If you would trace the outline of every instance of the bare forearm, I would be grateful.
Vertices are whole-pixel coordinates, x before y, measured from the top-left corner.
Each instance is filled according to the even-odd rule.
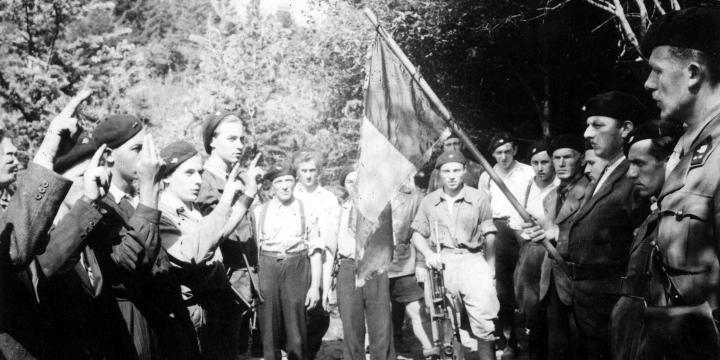
[[[412,242],[418,251],[424,258],[428,258],[433,253],[428,244],[428,240],[420,234],[418,232],[414,232],[412,236]]]
[[[311,281],[310,288],[319,288],[321,281],[323,270],[322,258],[322,254],[320,251],[316,251],[310,256],[311,270]]]
[[[322,273],[323,283],[323,288],[325,291],[329,291],[332,281],[332,271],[334,263],[334,256],[329,250],[325,250],[325,255],[323,261]]]
[[[4,359],[21,360],[32,360],[36,359],[33,355],[11,336],[6,333],[0,333],[0,352]]]
[[[494,269],[495,259],[495,234],[488,234],[485,238],[485,257],[487,262],[491,269]]]

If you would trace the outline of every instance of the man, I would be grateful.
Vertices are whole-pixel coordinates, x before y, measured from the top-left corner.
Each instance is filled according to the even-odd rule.
[[[162,162],[151,136],[147,134],[141,121],[132,115],[111,115],[96,126],[93,132],[93,138],[97,144],[106,144],[113,154],[106,160],[113,163],[110,189],[99,205],[104,219],[88,234],[88,243],[95,254],[103,274],[106,290],[115,300],[115,306],[107,311],[119,313],[125,321],[123,325],[110,320],[105,324],[109,329],[114,354],[132,353],[139,359],[149,359],[159,353],[167,357],[184,358],[197,353],[192,326],[179,293],[179,285],[173,283],[167,273],[169,266],[167,255],[161,250],[158,233],[160,212],[157,208],[160,185],[160,174]],[[137,181],[137,188],[132,184]]]
[[[660,109],[660,118],[685,128],[666,165],[666,179],[658,199],[660,217],[658,226],[656,259],[661,269],[665,296],[654,305],[665,308],[653,311],[650,321],[672,328],[666,333],[675,337],[664,339],[667,358],[682,352],[686,359],[716,358],[720,350],[718,346],[718,334],[710,313],[717,313],[720,263],[717,244],[720,225],[717,214],[720,207],[720,177],[717,170],[720,153],[717,149],[720,135],[720,33],[720,9],[713,7],[697,7],[669,13],[653,24],[642,44],[643,53],[649,57],[651,71],[645,84]],[[676,332],[679,327],[698,330]]]
[[[585,151],[584,159],[585,163],[584,172],[587,178],[591,181],[597,181],[600,175],[607,164],[607,162],[596,155],[594,149],[590,145]]]
[[[247,350],[248,340],[251,334],[250,324],[252,307],[257,302],[257,295],[253,289],[258,289],[255,267],[257,263],[257,246],[252,230],[249,214],[255,203],[255,198],[242,194],[237,202],[238,206],[245,206],[245,211],[235,212],[243,218],[235,232],[228,237],[227,241],[223,241],[220,246],[224,264],[228,272],[231,284],[242,301],[238,306],[226,309],[227,321],[237,323],[230,331],[239,335],[228,337],[238,339],[239,344],[230,344],[229,347],[237,347],[239,352],[243,353]],[[203,166],[201,189],[196,201],[204,217],[213,211],[222,197],[228,176],[241,159],[243,153],[246,130],[242,121],[238,115],[232,112],[218,112],[208,117],[203,125],[202,134],[204,149],[209,155]],[[244,170],[238,178],[245,184],[251,181]],[[260,342],[257,336],[253,340],[253,345]]]
[[[327,244],[326,266],[323,271],[324,287],[327,291],[324,295],[324,306],[328,306],[331,283],[331,271],[333,260],[337,258],[339,265],[337,276],[337,300],[343,331],[343,341],[347,356],[354,360],[364,360],[366,356],[366,335],[368,335],[370,356],[374,359],[396,359],[392,333],[390,287],[387,273],[379,274],[366,281],[362,287],[356,287],[356,273],[359,260],[356,256],[357,242],[355,236],[357,213],[353,203],[356,198],[355,185],[357,173],[353,168],[344,172],[340,180],[348,192],[350,198],[342,204],[337,240]]]
[[[468,160],[467,171],[463,181],[466,185],[476,188],[478,188],[478,182],[479,178],[484,171],[483,167],[475,161]],[[442,152],[451,151],[455,151],[464,152],[464,145],[457,134],[453,133],[443,141],[442,148]],[[443,186],[439,181],[439,172],[434,168],[430,175],[428,188],[428,192],[432,192]]]
[[[541,316],[539,304],[539,287],[541,267],[545,254],[545,250],[542,245],[531,241],[524,241],[521,245],[519,252],[519,259],[513,275],[515,295],[522,319],[522,323],[529,333],[529,348],[530,356],[534,356],[544,346],[543,335],[543,326],[544,322]],[[544,200],[560,183],[560,179],[556,178],[552,160],[548,153],[546,141],[538,140],[532,144],[528,152],[528,157],[536,176],[528,183],[524,206],[533,217],[541,221],[546,217],[543,206]]]
[[[492,181],[487,173],[483,173],[479,180],[479,188],[485,190],[490,196],[490,203],[497,230],[496,259],[496,283],[498,296],[501,306],[499,317],[501,336],[507,343],[504,349],[504,357],[513,358],[517,352],[517,343],[514,325],[514,313],[516,305],[516,300],[514,294],[513,275],[519,256],[519,242],[516,231],[520,229],[523,222],[522,218],[496,184]],[[500,132],[491,139],[489,150],[496,162],[493,168],[511,192],[521,204],[525,203],[528,184],[535,176],[532,166],[515,161],[517,150],[516,143],[508,132]]]
[[[590,182],[583,174],[583,159],[584,141],[580,135],[561,134],[553,138],[549,143],[548,152],[552,155],[553,167],[561,184],[545,198],[543,204],[545,216],[541,218],[539,223],[546,231],[546,237],[554,243],[560,254],[567,254],[569,224],[573,216],[584,200],[586,188]],[[540,315],[546,317],[539,322],[545,325],[545,331],[541,340],[546,342],[537,347],[537,352],[530,354],[536,358],[561,359],[570,359],[571,331],[571,325],[568,316],[570,310],[569,278],[559,267],[554,259],[544,254],[540,275],[539,296],[541,303]]]
[[[472,333],[478,343],[478,354],[481,360],[495,359],[494,338],[494,319],[497,315],[499,305],[493,284],[495,227],[492,222],[492,214],[487,196],[483,192],[464,185],[462,179],[466,171],[466,160],[462,153],[455,151],[447,151],[439,157],[436,164],[443,187],[427,195],[422,201],[418,212],[411,226],[414,231],[412,241],[416,248],[424,257],[429,268],[443,271],[445,288],[453,296],[461,300],[467,312]],[[439,243],[440,251],[436,251]]]
[[[266,180],[271,182],[275,197],[264,204],[254,209],[252,218],[260,250],[259,263],[259,287],[265,301],[259,306],[259,320],[264,350],[264,358],[270,360],[281,359],[280,349],[284,346],[288,359],[301,360],[309,358],[308,341],[307,311],[317,306],[321,298],[320,291],[322,276],[322,256],[325,245],[320,235],[319,220],[314,207],[306,205],[304,201],[297,199],[293,193],[295,185],[295,172],[289,165],[277,164],[266,173]]]
[[[14,192],[12,184],[13,185],[17,177],[19,163],[16,155],[17,153],[17,149],[14,145],[11,138],[8,137],[4,134],[0,134],[1,139],[0,144],[0,149],[2,149],[3,154],[0,163],[0,210],[5,211]]]
[[[653,260],[658,220],[658,209],[655,201],[660,193],[665,180],[665,167],[668,159],[677,140],[676,132],[666,125],[652,122],[643,124],[631,132],[623,147],[630,164],[627,177],[633,180],[637,195],[652,201],[651,213],[635,232],[635,237],[630,250],[628,266],[622,285],[622,297],[614,307],[611,316],[611,344],[614,359],[661,359],[667,355],[674,354],[669,358],[686,358],[688,353],[672,337],[686,337],[687,341],[693,342],[698,333],[708,328],[688,328],[680,334],[666,334],[670,328],[664,328],[658,332],[643,319],[647,305],[657,304],[664,295],[661,280],[662,274]],[[665,337],[672,338],[666,341]]]
[[[7,208],[0,217],[0,223],[3,229],[0,239],[0,359],[35,359],[43,355],[44,346],[47,340],[41,316],[37,308],[38,282],[42,277],[40,268],[34,261],[34,257],[43,252],[48,240],[47,231],[72,183],[53,172],[53,161],[59,148],[66,145],[63,140],[77,133],[77,121],[72,115],[79,104],[90,95],[90,91],[83,91],[73,98],[70,102],[51,122],[42,143],[22,179],[18,183],[18,194],[12,197]]]
[[[629,165],[622,152],[623,142],[635,125],[642,121],[644,108],[635,97],[618,91],[612,91],[597,95],[588,100],[583,108],[586,118],[587,127],[584,135],[600,158],[608,161],[608,165],[597,181],[588,187],[583,204],[567,225],[568,242],[566,248],[562,240],[558,242],[558,250],[569,265],[571,283],[569,295],[570,299],[560,293],[565,291],[557,288],[559,299],[565,304],[570,301],[570,324],[579,338],[571,343],[577,346],[571,357],[577,359],[608,359],[610,355],[608,327],[610,313],[618,298],[618,289],[627,264],[629,250],[634,230],[648,214],[648,207],[633,194],[633,181],[625,177]]]
[[[320,185],[320,179],[322,159],[319,153],[312,151],[300,151],[293,157],[293,165],[296,170],[298,182],[293,195],[309,206],[315,207],[315,211],[319,218],[319,229],[321,238],[326,245],[337,241],[338,233],[338,222],[340,215],[340,206],[336,196]],[[322,307],[311,309],[308,321],[308,342],[311,360],[322,346],[322,339],[330,324],[329,314],[325,313]],[[321,291],[329,291],[329,289],[321,289]]]

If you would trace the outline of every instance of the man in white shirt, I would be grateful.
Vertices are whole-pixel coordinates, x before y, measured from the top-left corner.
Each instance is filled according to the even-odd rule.
[[[520,322],[529,334],[529,351],[537,351],[543,344],[542,332],[543,328],[541,319],[539,299],[539,287],[542,264],[546,251],[541,244],[523,239],[519,252],[519,259],[513,276],[514,284],[514,291],[519,310]],[[549,153],[546,140],[539,140],[530,145],[528,157],[536,176],[528,182],[524,205],[532,217],[541,221],[545,218],[545,212],[543,206],[544,199],[559,185],[560,181],[555,175],[555,170]]]
[[[340,205],[336,196],[320,185],[319,179],[321,171],[322,159],[319,153],[312,151],[300,151],[293,157],[293,165],[296,172],[297,182],[294,191],[294,196],[301,200],[309,207],[313,207],[315,212],[318,216],[320,236],[325,245],[335,242],[338,235],[338,223],[340,215]],[[322,306],[311,310],[308,323],[308,343],[311,360],[322,344],[322,339],[329,326],[329,316],[323,312]],[[321,289],[321,292],[325,290],[329,291],[329,289]]]
[[[307,359],[309,355],[308,322],[307,311],[316,307],[320,299],[320,286],[322,275],[322,256],[325,246],[320,236],[318,217],[313,208],[293,195],[295,180],[294,172],[289,165],[277,164],[270,169],[266,175],[266,180],[270,181],[275,195],[271,200],[253,210],[253,223],[260,250],[259,263],[259,287],[265,301],[259,306],[259,319],[265,359],[281,359],[280,349],[284,346],[288,359]]]
[[[517,349],[514,327],[514,310],[516,306],[513,282],[513,273],[519,257],[519,241],[515,230],[520,230],[523,220],[496,184],[492,181],[487,173],[480,175],[479,188],[484,190],[489,194],[493,216],[497,230],[496,243],[496,282],[497,292],[501,307],[499,314],[499,320],[503,335],[508,340],[508,345],[505,349],[505,353],[515,353]],[[526,194],[528,185],[535,175],[532,167],[514,160],[517,153],[517,146],[511,135],[506,132],[500,132],[491,139],[489,150],[496,162],[493,168],[511,192],[521,204],[525,203]]]

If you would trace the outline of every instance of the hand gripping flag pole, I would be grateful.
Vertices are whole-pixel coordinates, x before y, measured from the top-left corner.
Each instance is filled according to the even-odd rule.
[[[535,223],[531,216],[510,191],[504,182],[497,174],[493,168],[472,142],[468,135],[457,125],[448,109],[444,105],[424,79],[420,76],[412,63],[385,29],[380,25],[376,16],[370,9],[365,8],[364,12],[366,16],[376,29],[378,33],[387,44],[391,50],[419,86],[441,115],[448,127],[452,129],[458,136],[463,143],[465,147],[488,174],[525,222],[530,223]],[[568,265],[548,239],[543,239],[542,244],[547,251],[551,258],[553,258],[564,272],[569,276],[571,275],[570,270]]]

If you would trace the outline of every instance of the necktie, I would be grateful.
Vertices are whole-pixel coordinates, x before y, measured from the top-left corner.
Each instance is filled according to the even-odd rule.
[[[603,178],[605,174],[607,171],[609,165],[606,165],[603,169],[599,175],[598,179],[595,185],[592,195],[595,195],[601,186],[604,179]]]

